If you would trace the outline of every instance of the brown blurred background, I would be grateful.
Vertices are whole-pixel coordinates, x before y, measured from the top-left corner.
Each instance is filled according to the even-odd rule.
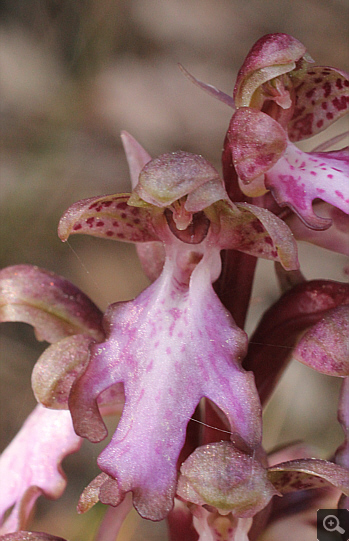
[[[237,71],[252,44],[264,34],[274,32],[290,33],[304,43],[317,64],[336,66],[349,71],[349,0],[163,0],[0,0],[0,69],[1,157],[0,181],[1,221],[1,267],[21,263],[36,264],[64,275],[86,292],[103,309],[111,302],[132,298],[148,284],[139,266],[133,246],[86,237],[72,237],[69,246],[60,242],[56,233],[58,220],[65,209],[76,200],[96,195],[129,190],[128,169],[119,138],[120,130],[127,130],[153,155],[180,149],[203,154],[219,169],[222,143],[232,111],[190,84],[177,67],[178,61],[198,78],[214,85],[228,93],[232,92]],[[342,436],[335,419],[339,382],[292,363],[267,411],[265,445],[269,449],[282,442],[304,438],[316,446],[323,456],[335,450]],[[31,329],[27,325],[3,324],[1,331],[1,449],[10,441],[35,403],[30,387],[30,374],[35,361],[45,346],[36,342]],[[75,506],[79,493],[96,472],[95,460],[101,446],[84,445],[82,454],[65,460],[65,468],[73,478],[62,500],[48,505],[40,500],[35,527],[75,541],[93,539],[95,517],[103,511],[98,506],[84,517],[75,517]],[[342,267],[349,264],[346,258],[301,246],[302,267],[307,277],[324,277],[346,280]],[[261,313],[279,295],[270,262],[259,265],[248,326],[250,332]],[[120,539],[167,539],[163,526],[146,524],[150,533],[137,533],[138,522],[132,517]],[[343,120],[326,134],[304,144],[303,148],[310,149],[324,139],[349,128],[347,120]]]

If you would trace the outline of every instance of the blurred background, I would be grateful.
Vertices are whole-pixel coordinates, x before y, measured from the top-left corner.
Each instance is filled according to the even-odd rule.
[[[63,275],[75,283],[103,309],[112,302],[129,299],[138,294],[148,283],[141,270],[133,246],[81,236],[72,237],[69,245],[60,243],[56,233],[58,220],[66,208],[76,200],[101,194],[130,191],[128,171],[120,140],[120,130],[127,130],[153,155],[180,149],[202,154],[220,170],[220,156],[224,137],[232,111],[192,85],[177,68],[179,61],[195,76],[231,95],[237,71],[253,43],[267,32],[287,32],[303,42],[317,64],[334,66],[349,71],[348,0],[340,0],[162,0],[0,0],[0,115],[1,120],[0,219],[0,267],[22,263],[39,265]],[[265,443],[268,450],[281,443],[303,438],[317,447],[321,456],[333,452],[343,437],[335,418],[339,381],[318,374],[292,362],[266,412]],[[1,450],[12,439],[35,404],[30,385],[31,368],[46,345],[36,343],[30,326],[4,323],[1,328]],[[48,504],[40,499],[33,529],[54,533],[75,541],[93,539],[97,518],[104,510],[98,505],[85,516],[76,516],[75,507],[80,492],[98,471],[94,462],[104,444],[97,446],[84,444],[81,454],[67,458],[63,465],[71,480],[62,500]],[[302,246],[301,251],[302,270],[308,278],[319,277],[346,280],[343,269],[349,263],[345,257]],[[248,323],[249,333],[263,312],[279,295],[270,261],[259,265]],[[140,522],[134,513],[125,526],[120,539],[166,540],[165,526],[147,523],[148,532],[139,533]],[[302,145],[308,151],[324,140],[349,128],[347,120],[342,120],[325,133]]]

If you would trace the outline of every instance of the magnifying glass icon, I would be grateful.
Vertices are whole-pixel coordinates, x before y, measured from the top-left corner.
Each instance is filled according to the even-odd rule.
[[[342,534],[346,533],[344,529],[340,527],[339,518],[334,515],[327,515],[323,520],[323,526],[328,532],[332,532],[336,531],[341,534]]]

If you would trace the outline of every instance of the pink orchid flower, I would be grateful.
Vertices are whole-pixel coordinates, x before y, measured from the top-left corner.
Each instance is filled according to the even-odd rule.
[[[234,205],[226,195],[223,183],[215,169],[201,156],[180,152],[163,155],[148,162],[147,154],[130,135],[123,135],[132,178],[140,177],[132,194],[103,196],[80,201],[68,209],[60,221],[59,236],[65,241],[72,232],[137,243],[162,243],[165,259],[161,274],[149,288],[133,301],[110,305],[104,318],[105,341],[91,346],[90,361],[85,371],[73,385],[69,400],[76,433],[95,442],[102,440],[107,434],[97,403],[98,396],[112,385],[122,382],[125,390],[125,404],[121,420],[111,442],[98,458],[98,465],[105,474],[99,480],[99,498],[103,503],[119,504],[127,492],[132,491],[135,507],[142,516],[155,520],[163,518],[172,508],[177,476],[176,463],[185,439],[187,424],[202,397],[208,397],[223,411],[229,422],[232,433],[250,449],[259,448],[261,435],[261,410],[252,375],[241,368],[241,360],[246,353],[247,337],[236,325],[213,291],[212,285],[221,271],[220,251],[224,248],[232,248],[257,256],[279,261],[288,269],[298,268],[295,246],[289,227],[268,211],[245,203]]]
[[[233,99],[220,91],[195,79],[184,70],[190,79],[212,95],[235,109],[227,132],[223,161],[230,161],[230,155],[237,175],[240,188],[246,196],[256,197],[270,191],[279,205],[291,208],[307,227],[317,231],[331,227],[332,219],[314,214],[313,201],[322,200],[349,215],[349,147],[338,151],[305,153],[293,144],[319,133],[349,111],[349,76],[344,72],[330,67],[314,66],[304,46],[296,39],[286,34],[269,34],[257,41],[248,54],[238,74]]]

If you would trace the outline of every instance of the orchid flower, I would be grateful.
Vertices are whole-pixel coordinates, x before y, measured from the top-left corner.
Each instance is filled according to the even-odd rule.
[[[201,398],[208,397],[223,411],[229,421],[233,436],[242,441],[247,448],[256,449],[260,446],[261,430],[260,406],[252,374],[241,369],[241,360],[246,353],[247,339],[245,333],[238,328],[213,291],[212,284],[220,274],[220,249],[233,248],[253,255],[279,261],[288,269],[297,268],[298,262],[292,234],[284,223],[266,210],[244,203],[236,205],[230,202],[218,173],[203,157],[183,152],[165,154],[146,163],[147,153],[129,136],[124,133],[125,146],[131,169],[131,176],[140,175],[132,194],[110,195],[80,201],[67,210],[59,225],[59,236],[65,241],[71,233],[84,233],[106,238],[138,243],[162,242],[166,254],[163,269],[158,279],[135,300],[111,305],[106,312],[103,323],[107,341],[91,346],[90,361],[85,371],[73,385],[69,400],[76,433],[95,442],[102,440],[107,433],[96,403],[99,394],[114,384],[122,382],[125,389],[125,405],[120,422],[111,442],[98,458],[99,468],[108,475],[99,488],[99,500],[117,505],[128,491],[133,491],[135,507],[142,516],[156,520],[163,518],[171,509],[176,488],[176,463],[185,438],[186,426]]]
[[[227,159],[230,152],[238,179],[240,188],[246,196],[256,197],[270,191],[279,205],[291,208],[307,227],[316,230],[328,229],[332,223],[331,217],[321,217],[315,214],[311,203],[319,198],[349,215],[349,149],[345,148],[339,151],[306,153],[297,148],[294,143],[317,134],[349,111],[349,76],[344,72],[330,67],[314,66],[304,46],[297,40],[285,34],[269,34],[257,41],[248,54],[238,74],[233,99],[212,87],[196,80],[186,72],[193,81],[216,98],[235,108],[227,133],[223,161]]]
[[[177,496],[187,503],[194,516],[194,524],[199,534],[199,541],[248,541],[248,533],[252,525],[252,518],[264,510],[269,514],[273,496],[278,497],[300,491],[331,486],[348,495],[349,491],[349,477],[347,469],[334,463],[312,458],[292,460],[266,467],[253,455],[245,453],[235,447],[233,443],[224,441],[213,443],[197,448],[182,465],[177,488]]]

